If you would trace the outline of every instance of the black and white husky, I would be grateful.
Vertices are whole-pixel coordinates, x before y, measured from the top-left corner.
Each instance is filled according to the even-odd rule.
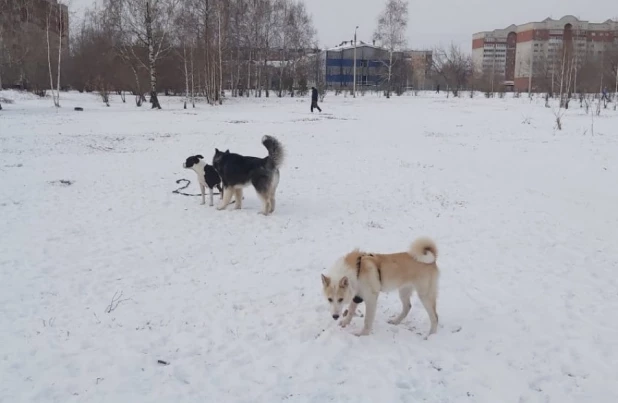
[[[223,186],[223,199],[217,209],[221,210],[226,208],[234,194],[237,209],[241,209],[243,188],[252,184],[263,203],[262,214],[268,215],[275,211],[275,194],[279,181],[279,168],[283,162],[285,155],[284,147],[276,138],[267,135],[262,138],[262,143],[268,151],[268,157],[261,158],[230,153],[229,149],[223,152],[216,148],[212,163],[221,178]]]
[[[207,164],[203,161],[204,157],[201,155],[196,155],[187,158],[183,164],[183,168],[194,170],[197,174],[202,198],[201,204],[205,205],[205,188],[209,187],[209,206],[213,206],[213,188],[216,186],[219,190],[222,198],[223,194],[221,186],[221,180],[217,172],[212,166]]]

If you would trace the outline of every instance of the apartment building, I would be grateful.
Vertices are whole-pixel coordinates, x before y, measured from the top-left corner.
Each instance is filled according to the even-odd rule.
[[[435,85],[432,75],[433,53],[431,50],[413,50],[405,52],[405,59],[411,64],[413,76],[411,85],[415,88],[420,90],[433,89]]]
[[[609,20],[599,23],[580,20],[573,16],[568,15],[556,20],[548,18],[540,22],[532,22],[520,25],[512,25],[507,28],[473,34],[472,57],[477,71],[500,77],[505,86],[520,90],[527,90],[530,84],[534,90],[535,77],[544,77],[556,73],[566,52],[570,55],[568,59],[580,64],[587,60],[604,57],[606,51],[618,47],[618,21]]]
[[[472,53],[472,58],[477,71],[481,72],[489,76],[500,77],[506,86],[514,86],[515,70],[515,62],[517,39],[517,26],[512,25],[504,29],[497,29],[492,31],[473,34]]]

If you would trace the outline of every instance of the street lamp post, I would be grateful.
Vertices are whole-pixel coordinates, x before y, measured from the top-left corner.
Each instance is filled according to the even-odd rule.
[[[354,56],[353,75],[353,95],[354,99],[356,96],[356,63],[357,65],[356,58],[356,48],[357,36],[357,32],[358,26],[356,26],[354,34]]]

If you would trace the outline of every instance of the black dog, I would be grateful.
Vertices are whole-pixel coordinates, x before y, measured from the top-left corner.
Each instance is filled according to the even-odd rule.
[[[224,153],[216,149],[213,158],[213,165],[220,176],[223,184],[223,199],[217,210],[225,209],[230,202],[234,193],[236,204],[236,209],[241,209],[242,189],[252,184],[263,202],[263,209],[262,214],[267,215],[272,213],[275,208],[275,192],[279,182],[279,168],[284,160],[285,152],[283,146],[276,138],[269,136],[263,136],[262,143],[268,151],[268,157],[260,158],[231,153],[227,149]]]
[[[208,187],[210,195],[210,201],[209,205],[213,207],[213,188],[216,186],[219,190],[222,198],[223,196],[223,192],[221,186],[221,179],[213,166],[207,164],[203,161],[204,157],[201,155],[196,155],[187,158],[183,164],[183,168],[194,170],[198,177],[202,198],[201,205],[205,204],[205,188]]]

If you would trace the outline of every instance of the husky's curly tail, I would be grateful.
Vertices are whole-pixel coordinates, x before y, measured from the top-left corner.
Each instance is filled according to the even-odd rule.
[[[284,160],[285,156],[285,151],[283,145],[274,137],[268,135],[264,135],[262,139],[262,143],[267,149],[269,154],[268,158],[275,168],[279,168],[282,164]]]
[[[430,264],[434,263],[436,261],[438,253],[436,244],[433,240],[427,237],[422,237],[415,240],[410,247],[408,253],[417,261],[421,263]]]

